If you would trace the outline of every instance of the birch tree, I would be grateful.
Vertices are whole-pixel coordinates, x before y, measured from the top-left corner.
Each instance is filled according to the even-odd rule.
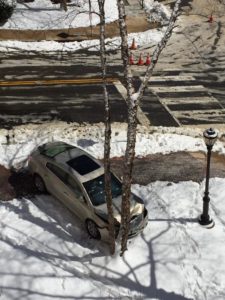
[[[105,109],[105,131],[104,154],[104,162],[105,194],[107,206],[108,214],[109,234],[110,248],[110,252],[112,255],[115,251],[115,238],[114,221],[112,201],[111,183],[110,160],[110,155],[111,133],[110,105],[108,90],[107,91],[106,64],[106,59],[105,36],[105,12],[104,8],[105,0],[98,0],[99,9],[100,15],[100,54],[102,73],[103,85],[103,89]]]
[[[180,4],[182,0],[177,0],[170,18],[169,24],[165,33],[162,39],[155,48],[152,58],[152,63],[147,68],[144,78],[138,91],[135,93],[132,83],[132,77],[129,64],[129,57],[128,40],[125,9],[124,0],[117,0],[118,11],[119,15],[119,24],[121,40],[121,54],[124,70],[124,76],[127,92],[128,115],[127,143],[125,152],[123,174],[122,203],[121,232],[121,257],[127,249],[127,241],[129,232],[130,214],[130,206],[131,184],[133,166],[133,162],[135,154],[136,135],[137,125],[137,111],[139,103],[143,96],[144,91],[150,79],[160,54],[165,47],[172,33],[175,23],[180,11]]]
[[[60,9],[64,9],[62,10],[67,11],[68,10],[67,7],[67,0],[60,0]]]

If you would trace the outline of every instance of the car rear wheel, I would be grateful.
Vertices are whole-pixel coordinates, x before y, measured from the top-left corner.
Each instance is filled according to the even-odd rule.
[[[93,221],[89,219],[87,219],[86,222],[86,228],[89,235],[93,238],[99,240],[101,239],[101,236],[97,226],[94,221]]]
[[[47,191],[45,184],[42,178],[37,174],[35,174],[34,177],[34,184],[37,190],[42,193],[46,193]]]

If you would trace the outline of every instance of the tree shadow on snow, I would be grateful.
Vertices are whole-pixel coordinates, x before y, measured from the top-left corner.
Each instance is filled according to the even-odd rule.
[[[162,221],[166,223],[166,228],[151,238],[147,238],[143,233],[141,237],[148,252],[148,260],[137,265],[135,267],[131,266],[126,256],[116,259],[122,259],[127,271],[123,273],[119,270],[108,266],[112,259],[109,254],[105,246],[100,242],[90,240],[80,224],[68,210],[52,197],[47,195],[37,195],[32,200],[34,207],[30,207],[29,200],[22,198],[20,203],[9,202],[5,203],[8,211],[18,215],[22,219],[33,225],[37,230],[33,234],[24,232],[23,230],[4,222],[4,220],[0,221],[1,226],[14,234],[4,234],[4,230],[0,230],[0,241],[6,244],[18,253],[22,253],[28,259],[16,255],[11,256],[7,271],[2,269],[0,272],[0,277],[9,276],[14,276],[17,278],[26,278],[31,283],[29,287],[8,285],[0,286],[0,289],[8,299],[15,299],[15,292],[17,295],[23,295],[23,299],[31,299],[32,296],[47,297],[58,299],[110,299],[107,297],[97,297],[83,294],[78,297],[74,295],[52,294],[33,289],[32,284],[36,280],[44,277],[57,279],[57,277],[63,279],[81,278],[84,280],[90,280],[103,284],[106,290],[117,287],[127,289],[140,295],[136,297],[130,297],[130,299],[149,299],[153,298],[163,300],[191,300],[191,299],[157,287],[157,282],[156,269],[158,264],[165,264],[165,262],[155,259],[154,254],[154,248],[157,244],[157,240],[164,235],[170,230],[172,220],[159,218],[158,221]],[[62,270],[52,274],[41,275],[22,272],[9,268],[14,265],[13,261],[18,264],[24,265],[28,264],[29,269],[29,258],[35,258],[57,270]],[[138,277],[138,273],[144,267],[149,268],[149,285],[143,284]],[[42,239],[42,233],[47,233],[56,240],[51,246],[51,242],[47,243],[45,238]],[[78,255],[80,245],[83,247],[83,255]],[[101,263],[94,262],[96,257],[102,257]],[[192,222],[192,219],[181,219],[181,222]],[[38,213],[32,213],[38,208]],[[177,261],[182,258],[177,257]],[[167,260],[166,264],[171,261]],[[95,290],[92,294],[96,294]],[[20,239],[14,237],[20,237]]]

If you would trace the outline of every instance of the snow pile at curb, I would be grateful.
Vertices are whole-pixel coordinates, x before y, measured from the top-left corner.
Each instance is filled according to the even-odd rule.
[[[19,167],[26,161],[30,153],[41,144],[58,140],[66,142],[83,148],[97,158],[103,158],[104,136],[104,128],[103,124],[89,125],[69,124],[61,122],[47,124],[19,126],[9,131],[4,129],[0,129],[0,164],[6,167]],[[149,132],[145,127],[139,127],[137,135],[136,152],[136,156],[142,157],[151,154],[160,153],[164,154],[172,152],[183,151],[207,151],[203,139],[195,130],[196,137],[183,134],[181,130],[170,132],[170,130],[157,131]],[[126,144],[126,125],[117,123],[112,126],[112,134],[111,157],[119,157],[124,155]],[[218,141],[214,147],[214,151],[225,154],[225,150],[222,142]],[[186,134],[189,132],[186,129]]]
[[[82,49],[86,49],[90,51],[99,51],[99,40],[88,40],[80,42],[75,41],[71,42],[60,43],[55,41],[46,41],[32,42],[14,41],[8,40],[10,41],[0,41],[0,52],[6,52],[4,51],[11,52],[23,51],[38,52],[58,52],[56,51],[65,52],[73,52]],[[150,45],[154,45],[158,43],[161,39],[163,35],[164,29],[154,29],[150,30],[140,33],[132,33],[128,35],[128,44],[131,44],[134,37],[140,47],[147,44]],[[111,38],[106,39],[106,50],[114,50],[119,48],[121,43],[121,39],[119,37]]]

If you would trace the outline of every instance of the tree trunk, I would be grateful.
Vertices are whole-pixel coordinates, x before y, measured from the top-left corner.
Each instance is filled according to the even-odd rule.
[[[128,119],[127,142],[124,161],[123,186],[122,209],[122,218],[121,229],[122,233],[121,244],[121,257],[127,249],[127,241],[129,232],[130,212],[130,206],[131,184],[133,164],[135,153],[136,136],[137,124],[137,110],[139,102],[143,96],[144,90],[147,85],[152,74],[157,61],[160,54],[165,47],[172,33],[173,27],[179,13],[179,7],[181,0],[177,0],[175,4],[173,12],[172,12],[169,24],[164,36],[157,46],[155,50],[153,55],[152,62],[148,67],[143,81],[137,93],[133,93],[134,91],[132,84],[132,77],[129,66],[129,54],[127,38],[127,32],[125,10],[124,0],[117,0],[118,9],[119,15],[119,22],[121,41],[121,53],[123,62],[124,70],[124,75],[126,86],[127,91],[128,113]]]
[[[98,0],[99,9],[100,13],[100,52],[102,72],[103,84],[103,88],[105,108],[105,132],[104,155],[104,159],[105,181],[105,191],[108,213],[109,232],[110,246],[110,253],[114,255],[115,249],[115,234],[114,221],[112,201],[111,184],[110,161],[110,154],[111,132],[110,107],[109,98],[107,87],[106,70],[106,60],[105,37],[105,21],[104,0]]]
[[[60,3],[60,8],[61,8],[65,11],[67,11],[67,1],[65,0],[61,0]]]
[[[127,142],[124,161],[123,183],[122,208],[121,237],[121,257],[127,249],[127,241],[129,232],[130,214],[130,206],[131,184],[133,164],[133,161],[135,154],[136,132],[137,120],[137,106],[133,100],[132,95],[134,90],[132,84],[132,77],[129,65],[129,53],[127,37],[128,37],[127,32],[126,19],[124,1],[122,0],[117,0],[118,9],[119,15],[119,22],[121,41],[121,54],[123,62],[124,70],[124,75],[127,92],[128,114]]]

